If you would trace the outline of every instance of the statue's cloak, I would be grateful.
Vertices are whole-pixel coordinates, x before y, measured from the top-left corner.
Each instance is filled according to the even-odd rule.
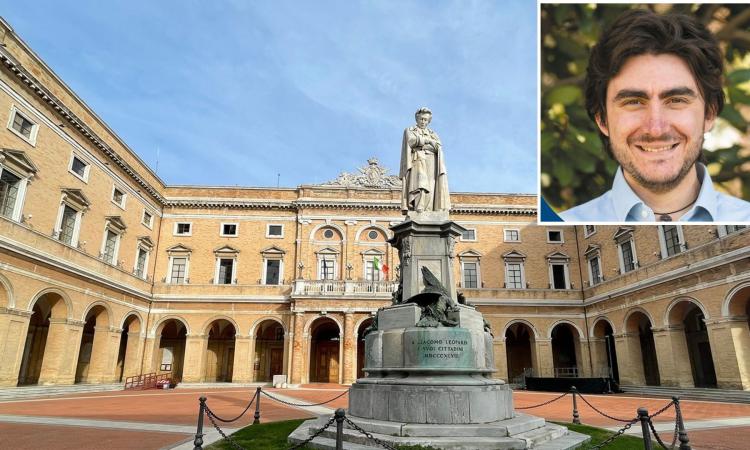
[[[437,151],[435,155],[436,160],[435,165],[435,172],[434,176],[435,182],[433,196],[433,210],[438,211],[443,210],[447,211],[451,208],[450,196],[448,188],[447,175],[442,147],[439,138],[435,132],[428,128],[429,133],[434,140],[438,142]],[[409,137],[410,133],[416,134],[418,127],[415,126],[405,129],[402,144],[402,152],[399,176],[402,181],[402,188],[401,211],[409,211],[408,201],[411,188],[410,184],[412,165],[412,148],[409,144]]]

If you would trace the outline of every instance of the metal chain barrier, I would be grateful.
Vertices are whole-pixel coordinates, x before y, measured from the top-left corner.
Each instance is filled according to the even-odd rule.
[[[639,421],[639,417],[635,417],[635,418],[631,420],[623,427],[607,439],[601,443],[595,446],[591,447],[594,450],[598,450],[608,445],[617,438],[625,433],[629,429],[637,422]]]
[[[288,448],[288,450],[295,450],[303,447],[319,436],[321,434],[333,424],[335,420],[335,416],[332,415],[326,424],[305,440]]]
[[[333,398],[329,400],[323,402],[311,404],[298,403],[294,403],[283,400],[273,396],[264,390],[261,390],[262,393],[268,397],[276,401],[290,406],[301,407],[307,407],[324,405],[344,396],[349,392],[348,390]]]
[[[661,414],[665,411],[671,407],[675,404],[675,401],[673,400],[655,413],[652,414],[647,417],[650,419],[651,419]]]
[[[211,412],[212,415],[215,419],[220,421],[224,423],[230,423],[235,421],[239,419],[248,411],[255,401],[257,397],[257,392],[256,390],[256,394],[254,394],[250,402],[244,410],[236,417],[232,419],[224,419],[218,416],[212,411]]]
[[[579,393],[576,394],[590,407],[596,412],[603,416],[612,420],[624,423],[630,422],[627,420],[615,417],[607,414],[597,408],[590,403],[584,396]]]
[[[226,435],[222,429],[218,425],[214,419],[215,417],[211,410],[206,405],[205,413],[215,428],[219,433],[225,441],[226,440],[233,447],[237,450],[247,450],[232,439],[230,435]]]
[[[659,445],[666,450],[674,450],[677,437],[678,433],[677,420],[675,420],[675,425],[674,436],[672,444],[668,447],[662,440],[655,428],[653,421],[649,418],[648,423],[652,433],[656,439]]]
[[[551,400],[541,403],[537,405],[522,407],[515,407],[516,410],[520,410],[531,409],[543,406],[554,402],[564,397],[570,393],[566,392],[561,395]]]
[[[344,419],[347,424],[355,430],[359,432],[365,436],[369,439],[375,442],[379,445],[389,450],[396,450],[396,447],[392,446],[388,443],[387,443],[376,438],[370,433],[360,427],[350,420],[350,419],[345,417]]]

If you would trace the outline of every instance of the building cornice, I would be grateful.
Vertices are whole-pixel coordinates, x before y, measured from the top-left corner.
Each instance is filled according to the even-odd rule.
[[[43,102],[47,104],[53,109],[74,128],[77,130],[97,148],[149,194],[152,198],[161,204],[164,204],[164,197],[149,183],[140,176],[132,166],[128,163],[98,135],[88,126],[68,107],[48,89],[13,57],[4,47],[0,47],[0,63],[15,76]]]

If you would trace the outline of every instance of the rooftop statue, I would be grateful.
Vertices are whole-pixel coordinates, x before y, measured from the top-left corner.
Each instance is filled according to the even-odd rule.
[[[442,147],[439,136],[427,126],[431,123],[432,113],[428,108],[422,107],[415,113],[416,125],[406,129],[403,136],[402,152],[399,177],[401,178],[403,187],[401,208],[403,215],[413,211],[419,214],[437,211],[444,211],[446,215],[451,206],[445,164]]]

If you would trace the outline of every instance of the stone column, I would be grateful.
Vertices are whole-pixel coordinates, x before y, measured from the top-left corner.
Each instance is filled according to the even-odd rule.
[[[718,388],[731,389],[750,390],[750,329],[746,315],[737,317],[723,318],[706,322],[717,381]]]
[[[356,381],[356,368],[353,360],[356,343],[354,341],[354,325],[353,314],[350,312],[345,312],[344,316],[343,345],[343,384],[349,385]]]
[[[301,384],[304,373],[304,343],[303,339],[304,319],[304,314],[300,312],[294,313],[294,325],[292,351],[292,369],[290,379],[291,379],[290,384]]]
[[[628,385],[645,385],[646,381],[640,345],[639,333],[623,333],[614,336],[615,340],[615,346],[618,359],[618,363],[620,379],[621,384]]]
[[[591,352],[592,366],[593,371],[591,375],[595,377],[603,375],[607,367],[607,359],[605,339],[601,338],[589,338],[589,347]]]
[[[123,382],[128,377],[134,376],[140,374],[140,365],[144,350],[144,342],[145,334],[138,332],[129,332],[127,335],[127,341],[123,369]]]
[[[588,377],[592,376],[591,369],[592,367],[590,359],[589,346],[589,341],[586,339],[578,339],[578,345],[576,349],[576,358],[578,371],[580,376],[584,377]]]
[[[254,344],[254,338],[250,336],[235,336],[235,348],[233,364],[232,383],[247,383],[253,381],[252,376],[253,378],[252,356]]]
[[[205,367],[208,339],[208,335],[187,335],[186,339],[184,360],[183,373],[183,382],[190,383],[205,382]]]
[[[82,333],[85,322],[71,319],[50,319],[50,325],[38,385],[74,385]]]
[[[32,312],[20,310],[12,308],[0,308],[0,387],[4,386],[15,387],[18,381],[19,372],[23,357],[30,319]]]
[[[494,378],[502,379],[509,383],[512,381],[509,378],[507,362],[506,343],[506,337],[493,337],[493,347],[495,366],[497,371],[491,375]]]
[[[155,359],[158,354],[158,346],[160,342],[161,336],[148,336],[143,343],[143,350],[142,365],[139,360],[137,373],[133,373],[135,375],[153,373],[157,372],[159,362],[155,361]]]
[[[551,339],[536,338],[534,349],[537,355],[536,359],[538,363],[537,372],[536,376],[541,377],[554,377],[554,364],[552,350]]]
[[[654,336],[660,377],[660,385],[665,386],[694,387],[694,383],[685,334],[683,325],[675,325],[662,328],[652,328]]]
[[[117,357],[122,330],[107,326],[96,326],[92,346],[92,355],[89,370],[85,380],[86,383],[113,383],[115,380]]]

